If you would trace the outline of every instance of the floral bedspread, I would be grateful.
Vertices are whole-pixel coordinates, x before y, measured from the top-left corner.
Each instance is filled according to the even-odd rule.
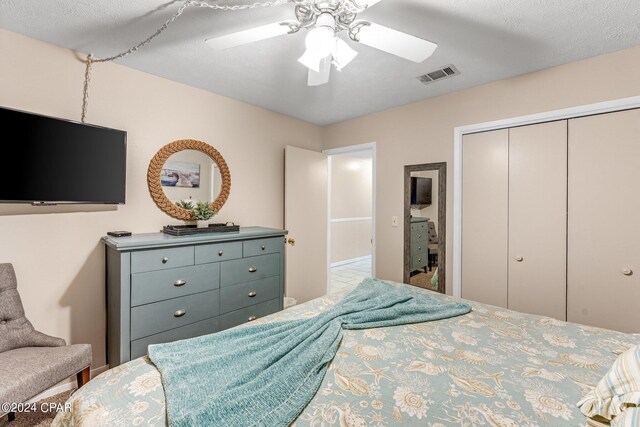
[[[470,427],[475,426],[509,427],[585,426],[585,419],[576,406],[581,397],[603,376],[619,354],[631,346],[640,343],[640,336],[598,329],[515,312],[472,302],[473,312],[463,316],[434,322],[368,330],[346,331],[339,351],[332,363],[318,393],[295,422],[293,427],[322,426],[356,427],[407,426],[439,427],[448,426]],[[71,397],[72,411],[58,415],[52,426],[162,426],[166,425],[164,397],[160,375],[145,356],[110,370],[91,381]],[[312,316],[329,308],[342,298],[345,293],[336,293],[258,320],[266,322]],[[430,292],[405,285],[399,285],[407,288],[407,292]],[[434,298],[449,300],[453,298],[433,293]]]

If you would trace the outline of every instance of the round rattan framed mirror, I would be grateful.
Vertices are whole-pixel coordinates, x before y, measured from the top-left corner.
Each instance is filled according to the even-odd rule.
[[[214,212],[218,213],[229,197],[231,185],[231,175],[225,159],[215,148],[202,141],[186,139],[174,141],[161,148],[155,155],[150,162],[147,175],[148,185],[151,196],[158,207],[167,214],[176,219],[188,221],[194,220],[193,211],[176,206],[176,202],[187,199],[197,201],[207,201]]]

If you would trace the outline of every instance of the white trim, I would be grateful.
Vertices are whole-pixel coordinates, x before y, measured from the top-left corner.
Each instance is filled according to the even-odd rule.
[[[326,293],[328,293],[331,288],[331,268],[332,246],[332,221],[331,219],[332,205],[331,201],[332,197],[331,193],[332,183],[332,158],[330,154],[322,152],[327,155],[328,172],[327,185],[327,253],[327,257],[326,261],[327,267],[327,278]]]
[[[372,259],[372,255],[368,255],[366,256],[359,257],[332,263],[330,264],[331,268],[337,267],[357,262],[364,261],[368,259]]]
[[[377,147],[375,142],[369,144],[372,150],[372,220],[372,250],[371,277],[376,278],[376,232],[376,228],[377,220],[376,222],[377,210]]]
[[[461,264],[462,236],[462,211],[462,143],[464,135],[469,134],[541,123],[553,121],[570,119],[631,109],[640,108],[640,96],[632,97],[557,110],[478,124],[456,127],[454,131],[454,212],[453,285],[453,296],[461,297],[461,280],[462,268]]]
[[[330,223],[340,223],[357,222],[368,221],[372,221],[373,217],[355,217],[353,218],[346,218],[332,219],[331,218]]]
[[[372,219],[372,260],[371,277],[376,278],[376,215],[377,193],[377,153],[376,142],[371,142],[355,145],[342,147],[331,149],[323,150],[322,153],[326,154],[329,158],[328,203],[328,247],[327,268],[328,272],[327,279],[327,286],[330,287],[331,249],[331,226],[332,222],[331,217],[331,156],[336,155],[371,150],[372,154]]]
[[[77,388],[77,382],[75,376],[73,377],[61,382],[54,386],[28,400],[27,404],[28,403],[36,402],[66,391],[72,390]],[[91,377],[92,379],[109,369],[109,365],[105,365],[91,370]]]
[[[341,154],[345,154],[362,151],[373,150],[375,153],[376,146],[376,142],[368,143],[342,147],[331,149],[324,150],[321,152],[329,156]]]

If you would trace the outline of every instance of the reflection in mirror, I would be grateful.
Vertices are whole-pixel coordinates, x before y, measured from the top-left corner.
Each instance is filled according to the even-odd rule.
[[[445,262],[444,258],[445,238],[445,229],[444,225],[446,208],[444,198],[446,191],[446,164],[437,164],[405,166],[405,263],[404,282],[412,285],[444,293],[445,289],[444,276]]]
[[[190,200],[194,202],[205,202],[210,203],[214,201],[220,193],[222,180],[220,170],[213,160],[206,154],[196,150],[184,150],[171,155],[163,166],[161,174],[161,182],[165,194],[171,201],[176,202],[184,200]]]

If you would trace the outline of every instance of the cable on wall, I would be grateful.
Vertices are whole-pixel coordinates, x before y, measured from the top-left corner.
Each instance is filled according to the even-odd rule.
[[[289,0],[274,0],[262,2],[257,2],[249,4],[233,5],[222,5],[209,3],[205,1],[193,0],[186,0],[174,14],[160,27],[150,36],[132,47],[114,56],[103,58],[96,58],[90,53],[85,60],[85,74],[84,78],[81,122],[85,123],[89,102],[89,93],[92,67],[94,63],[98,63],[111,62],[129,55],[152,42],[157,37],[161,34],[174,22],[179,18],[188,7],[194,7],[225,11],[236,11],[269,7],[278,6],[289,2]]]

